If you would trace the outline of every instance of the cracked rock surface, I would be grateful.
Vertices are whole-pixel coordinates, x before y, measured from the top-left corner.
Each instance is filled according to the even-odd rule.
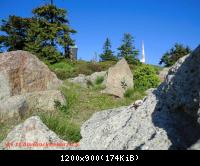
[[[136,149],[140,150],[153,149],[168,149],[171,145],[171,141],[168,139],[166,131],[153,125],[152,120],[151,114],[155,107],[155,103],[152,102],[156,99],[152,92],[151,95],[145,100],[143,105],[137,109],[133,107],[123,107],[116,109],[99,112],[93,115],[91,119],[86,122],[82,127],[81,132],[83,138],[80,143],[82,149],[95,149],[102,150],[100,149],[113,150],[122,150],[124,149],[129,150]],[[146,104],[149,104],[152,103],[147,110]]]

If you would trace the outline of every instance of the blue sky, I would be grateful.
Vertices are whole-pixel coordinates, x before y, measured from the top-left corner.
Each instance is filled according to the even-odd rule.
[[[124,33],[129,32],[135,37],[135,45],[141,52],[141,43],[144,39],[147,63],[154,64],[158,64],[159,61],[163,53],[164,53],[173,46],[175,42],[178,42],[189,45],[193,50],[200,42],[200,14],[199,10],[200,2],[199,0],[55,0],[57,6],[67,9],[71,26],[79,32],[73,36],[79,49],[78,57],[85,60],[89,60],[94,57],[95,53],[101,53],[103,44],[106,37],[111,38],[113,49],[117,54],[117,48],[120,44]],[[13,14],[26,17],[31,15],[31,10],[39,5],[44,4],[43,0],[0,0],[0,19],[5,18]]]

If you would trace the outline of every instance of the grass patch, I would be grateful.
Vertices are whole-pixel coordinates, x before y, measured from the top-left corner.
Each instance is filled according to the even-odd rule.
[[[144,97],[146,96],[144,95],[146,95],[144,91],[138,90],[139,89],[129,88],[131,89],[127,89],[124,95],[124,97],[130,99],[134,101],[141,99]]]
[[[100,91],[104,89],[105,89],[105,85],[102,84],[104,80],[104,77],[102,76],[99,76],[99,78],[98,76],[94,82],[95,83],[90,82],[92,83],[88,86],[91,90],[97,91]]]
[[[102,75],[100,78],[100,76],[96,78],[95,83],[97,85],[99,85],[103,83],[104,79],[104,77]]]
[[[46,113],[48,114],[41,113],[40,116],[42,120],[47,126],[49,128],[53,131],[58,135],[59,135],[61,139],[67,140],[69,142],[77,142],[81,139],[80,130],[80,126],[70,121],[68,117],[64,114],[66,113],[57,112],[53,112],[55,113]]]
[[[6,130],[6,128],[4,124],[2,123],[0,123],[0,142],[3,141],[3,140],[6,136],[8,132],[7,130],[9,129]]]
[[[62,87],[62,91],[68,101],[66,102],[71,104],[68,107],[68,112],[70,116],[70,120],[80,125],[82,125],[85,121],[89,119],[93,113],[103,110],[120,107],[121,106],[127,106],[134,102],[134,100],[142,99],[144,97],[144,93],[138,91],[134,93],[136,94],[132,94],[132,97],[122,98],[122,99],[111,96],[106,94],[102,94],[100,88],[104,88],[103,87],[95,88],[93,87],[88,89],[84,88],[83,88],[78,85],[73,84],[66,81],[64,86]],[[71,97],[74,96],[76,97]]]

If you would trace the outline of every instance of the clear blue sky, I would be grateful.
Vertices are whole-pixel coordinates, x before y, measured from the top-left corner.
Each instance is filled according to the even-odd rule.
[[[120,44],[122,37],[125,32],[131,33],[135,38],[136,47],[141,51],[141,41],[144,40],[145,44],[147,63],[154,64],[158,64],[161,56],[165,52],[177,42],[189,45],[191,48],[195,48],[200,42],[200,0],[55,0],[57,6],[68,10],[70,23],[72,27],[79,32],[73,36],[79,48],[78,58],[89,60],[93,57],[95,52],[101,53],[103,44],[106,37],[110,38],[113,46],[113,50],[117,51],[117,48]],[[26,17],[31,15],[31,9],[43,4],[43,0],[0,0],[0,19],[5,18],[13,14]]]

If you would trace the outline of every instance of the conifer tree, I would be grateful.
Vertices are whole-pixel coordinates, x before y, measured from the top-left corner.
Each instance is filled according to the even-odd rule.
[[[3,49],[9,51],[19,50],[23,50],[25,46],[27,34],[27,29],[29,28],[30,22],[33,20],[30,18],[24,18],[13,15],[9,16],[8,20],[3,19],[2,21],[1,19],[1,24],[0,31],[4,32],[3,35],[0,35],[0,43],[1,49]]]
[[[175,47],[173,47],[163,55],[161,59],[159,64],[161,65],[163,64],[166,66],[164,67],[169,67],[175,64],[177,60],[184,56],[189,54],[190,52],[191,54],[191,49],[187,46],[185,46],[181,44],[176,43],[174,46]]]
[[[110,38],[107,38],[104,44],[103,49],[103,53],[100,55],[101,61],[112,61],[116,60],[116,58],[113,54],[113,51],[111,49],[111,43],[109,39]]]
[[[57,8],[56,6],[49,4],[45,5],[37,8],[33,10],[34,18],[33,16],[33,21],[28,31],[28,35],[27,40],[26,49],[30,51],[38,54],[48,60],[52,63],[54,63],[58,61],[62,53],[57,49],[58,46],[62,47],[64,51],[64,56],[69,57],[68,47],[71,45],[74,45],[74,41],[71,39],[70,34],[75,33],[76,31],[70,28],[68,23],[70,22],[66,19],[67,13],[65,9]]]
[[[135,47],[134,44],[134,40],[131,34],[127,33],[125,33],[123,38],[122,41],[122,45],[117,49],[119,50],[118,57],[120,58],[124,58],[129,62],[127,63],[133,64],[138,62],[137,55],[138,55],[138,51]]]

